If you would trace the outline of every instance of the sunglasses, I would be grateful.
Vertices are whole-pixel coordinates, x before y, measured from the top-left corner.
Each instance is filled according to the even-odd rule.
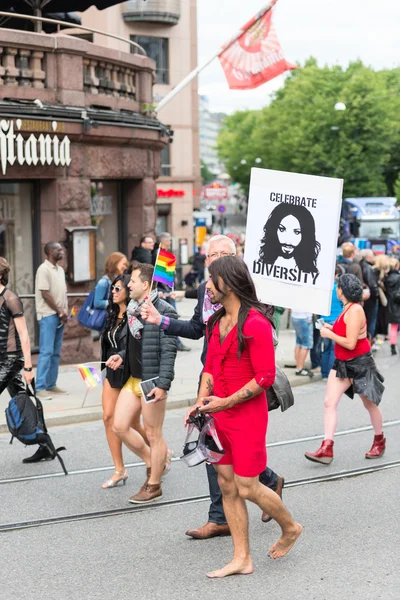
[[[112,285],[111,288],[111,290],[117,292],[117,293],[121,292],[123,288],[119,287],[115,285]]]

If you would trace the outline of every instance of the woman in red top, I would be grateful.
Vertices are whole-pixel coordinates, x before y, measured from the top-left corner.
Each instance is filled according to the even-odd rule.
[[[324,439],[320,448],[315,452],[306,452],[305,457],[310,460],[324,464],[330,464],[333,459],[334,434],[337,426],[337,407],[344,392],[353,399],[355,393],[359,394],[366,409],[368,410],[375,435],[371,450],[364,455],[368,459],[381,457],[385,450],[386,441],[382,431],[382,415],[379,406],[384,389],[382,376],[378,371],[374,360],[372,356],[370,344],[367,338],[367,325],[364,311],[360,303],[362,296],[362,284],[356,276],[351,274],[344,274],[339,278],[337,286],[337,296],[345,307],[333,326],[327,324],[321,330],[321,337],[330,339],[335,342],[334,352],[336,358],[329,376],[324,404]]]

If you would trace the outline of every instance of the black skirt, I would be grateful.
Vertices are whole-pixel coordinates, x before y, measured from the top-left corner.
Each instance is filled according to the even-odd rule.
[[[371,352],[346,361],[335,359],[332,369],[336,371],[336,377],[343,379],[350,378],[352,383],[345,393],[351,398],[356,394],[364,395],[375,404],[379,406],[385,388],[383,384],[384,378],[378,370]]]

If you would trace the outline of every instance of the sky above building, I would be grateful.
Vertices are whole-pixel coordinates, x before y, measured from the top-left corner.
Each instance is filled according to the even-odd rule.
[[[274,12],[274,23],[286,59],[291,62],[303,64],[308,57],[314,56],[320,65],[341,65],[345,68],[350,61],[361,59],[363,63],[376,69],[400,67],[400,0],[304,0],[278,0]],[[267,0],[198,0],[198,52],[200,64],[216,53],[220,46],[231,38],[233,34],[266,4]],[[231,113],[236,110],[260,108],[269,103],[271,94],[283,84],[284,74],[254,90],[240,91],[229,90],[219,60],[215,60],[199,75],[199,92],[209,98],[211,110]]]

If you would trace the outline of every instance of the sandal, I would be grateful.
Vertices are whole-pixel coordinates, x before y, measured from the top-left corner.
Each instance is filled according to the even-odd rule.
[[[122,476],[117,480],[114,480],[111,478],[104,483],[100,486],[104,489],[109,489],[117,487],[122,481],[122,485],[125,485],[128,478],[128,474],[126,470],[123,472],[115,471],[114,475],[115,474]]]
[[[296,376],[307,376],[311,378],[314,377],[314,373],[304,368],[300,370],[296,370],[295,373]]]

